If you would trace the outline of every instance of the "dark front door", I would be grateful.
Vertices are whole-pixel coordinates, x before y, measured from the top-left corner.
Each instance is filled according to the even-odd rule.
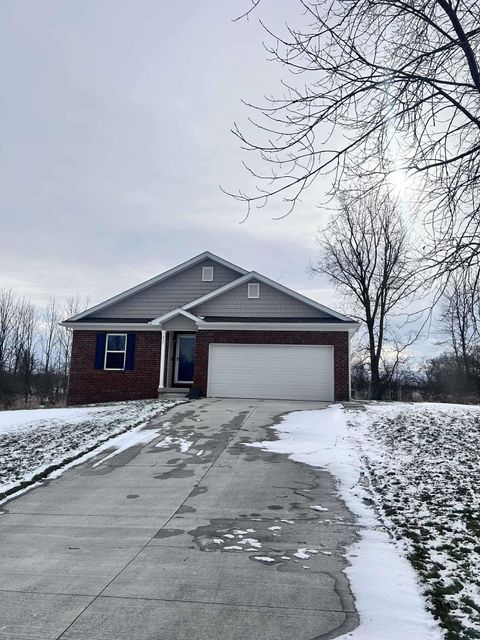
[[[175,374],[174,382],[180,384],[184,383],[189,384],[193,384],[194,357],[195,349],[195,334],[180,334],[177,336],[176,351]]]

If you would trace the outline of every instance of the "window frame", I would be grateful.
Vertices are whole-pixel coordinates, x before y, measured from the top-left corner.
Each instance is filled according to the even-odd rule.
[[[104,370],[109,371],[124,371],[125,369],[127,349],[128,347],[128,334],[124,333],[107,333],[105,343],[104,366]],[[107,367],[107,357],[109,353],[123,353],[123,365],[121,368],[115,367],[116,368]],[[124,349],[120,350],[116,350],[108,349],[108,342],[109,336],[123,336],[125,339],[125,344]]]
[[[202,269],[202,281],[205,282],[213,282],[214,278],[214,267],[212,266],[203,266]],[[210,278],[206,277],[207,272],[208,273],[212,274]]]
[[[248,283],[247,286],[247,298],[250,299],[259,299],[260,297],[260,283],[256,282],[252,282],[254,283]],[[251,288],[252,286],[257,287],[256,292],[257,290],[257,295],[252,295],[251,292]]]

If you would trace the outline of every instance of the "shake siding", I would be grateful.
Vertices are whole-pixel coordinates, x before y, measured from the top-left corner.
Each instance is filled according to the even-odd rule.
[[[123,300],[92,314],[97,318],[156,318],[191,301],[227,284],[242,275],[209,259],[208,259],[195,265],[190,268],[152,286]],[[203,266],[214,266],[214,282],[202,282],[202,270]]]
[[[169,331],[187,331],[185,332],[197,331],[196,323],[182,315],[178,315],[170,320],[163,324],[162,329]]]
[[[190,310],[194,314],[202,316],[262,317],[275,317],[324,318],[329,316],[321,311],[317,310],[287,294],[260,282],[260,298],[256,299],[247,297],[247,282],[233,289]]]

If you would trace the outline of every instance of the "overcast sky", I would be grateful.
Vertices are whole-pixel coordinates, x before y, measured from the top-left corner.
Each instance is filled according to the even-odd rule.
[[[1,0],[0,5],[0,63],[2,83],[1,115],[1,184],[0,287],[11,287],[42,305],[52,295],[60,297],[78,293],[95,303],[208,249],[248,269],[254,269],[331,305],[335,301],[324,280],[306,275],[306,264],[316,256],[314,241],[316,230],[329,214],[315,206],[318,194],[310,193],[311,202],[283,221],[273,221],[276,211],[271,208],[256,212],[243,225],[244,207],[219,191],[219,183],[233,189],[247,185],[247,177],[241,163],[245,156],[230,130],[234,121],[245,122],[249,114],[240,100],[261,101],[263,95],[278,91],[281,68],[267,61],[262,44],[263,33],[256,19],[233,23],[232,19],[248,7],[248,0],[169,3],[156,0],[96,0],[76,2],[46,0]],[[296,3],[286,0],[264,0],[260,15],[271,24],[278,15],[295,18]]]
[[[259,18],[272,25],[301,20],[298,3],[287,0],[263,0],[259,11],[251,21],[231,21],[249,7],[249,0],[162,3],[157,0],[0,0],[1,153],[0,158],[0,287],[12,288],[42,307],[52,295],[61,298],[77,294],[94,304],[157,274],[207,249],[248,269],[253,269],[341,311],[346,308],[325,279],[307,275],[307,264],[316,257],[315,235],[318,227],[326,222],[331,212],[320,206],[329,183],[316,182],[299,209],[281,221],[272,220],[278,213],[272,206],[256,211],[241,225],[245,207],[222,193],[218,185],[233,189],[248,187],[248,177],[242,166],[245,154],[230,130],[235,121],[245,126],[250,113],[240,100],[259,103],[264,95],[279,93],[282,68],[267,60]]]

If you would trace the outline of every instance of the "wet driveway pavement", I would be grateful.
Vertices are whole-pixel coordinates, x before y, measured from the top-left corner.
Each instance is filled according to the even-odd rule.
[[[245,444],[275,437],[268,428],[281,414],[293,410],[319,408],[320,403],[207,399],[180,405],[152,422],[163,430],[149,445],[132,448],[96,466],[94,459],[0,507],[0,640],[309,640],[334,638],[350,631],[358,622],[349,586],[342,571],[344,550],[356,537],[352,516],[337,496],[332,477],[324,471],[289,460],[285,455],[264,452]],[[313,510],[314,505],[321,505],[329,511]]]

